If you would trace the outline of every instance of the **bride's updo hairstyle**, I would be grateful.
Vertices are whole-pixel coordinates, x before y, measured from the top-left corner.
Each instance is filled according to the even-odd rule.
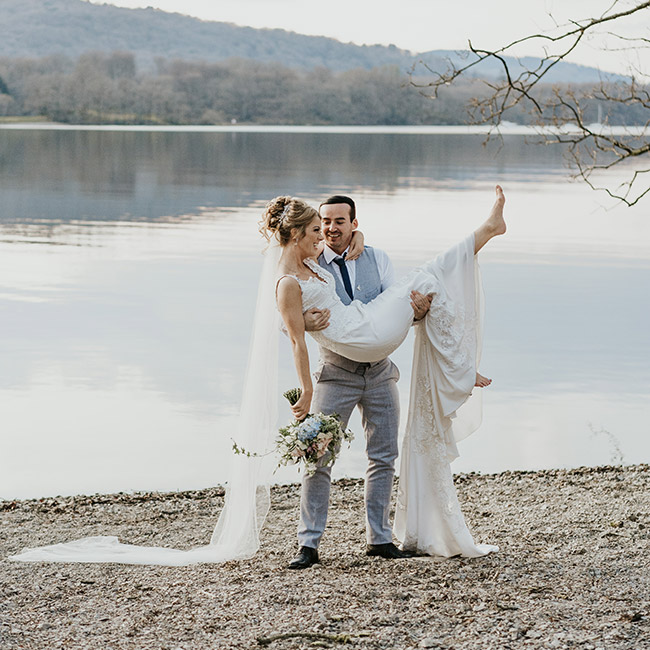
[[[303,237],[308,226],[318,214],[317,210],[301,200],[291,196],[280,196],[271,200],[266,206],[260,225],[260,232],[269,240],[274,236],[283,247],[290,242],[292,229],[297,229],[299,240]]]

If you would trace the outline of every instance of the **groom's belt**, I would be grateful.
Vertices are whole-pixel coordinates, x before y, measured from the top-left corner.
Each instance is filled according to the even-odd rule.
[[[361,375],[365,374],[365,371],[369,368],[386,362],[386,359],[375,362],[358,362],[347,358],[321,347],[320,350],[320,358],[321,362],[328,363],[353,373]]]

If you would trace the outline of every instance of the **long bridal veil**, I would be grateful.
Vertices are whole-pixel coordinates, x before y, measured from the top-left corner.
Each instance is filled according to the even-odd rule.
[[[259,456],[232,455],[229,478],[227,485],[224,506],[208,545],[187,550],[159,547],[146,547],[120,543],[115,536],[97,536],[36,548],[28,548],[8,559],[26,562],[99,562],[179,566],[198,563],[214,563],[252,557],[259,548],[259,533],[270,506],[270,478],[275,465],[274,455]],[[264,451],[271,449],[277,429],[278,359],[279,315],[275,305],[275,280],[281,247],[274,241],[265,251],[257,299],[254,323],[237,431],[223,431],[222,435],[234,438],[239,446],[252,451]]]

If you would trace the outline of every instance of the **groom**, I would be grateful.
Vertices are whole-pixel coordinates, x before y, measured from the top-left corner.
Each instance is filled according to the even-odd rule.
[[[395,462],[398,454],[399,398],[396,382],[400,378],[398,369],[389,358],[373,363],[361,363],[350,360],[321,347],[319,370],[315,373],[316,381],[312,403],[312,412],[337,413],[345,427],[354,408],[358,406],[361,411],[368,461],[365,483],[366,536],[366,555],[392,559],[411,557],[393,545],[391,528],[388,521]],[[319,209],[325,248],[318,260],[321,266],[334,275],[338,295],[346,305],[354,299],[368,303],[394,282],[394,270],[386,252],[366,246],[358,260],[352,261],[344,259],[354,231],[358,226],[354,201],[350,197],[335,195],[323,202]],[[331,482],[331,466],[321,467],[312,475],[303,477],[301,496],[301,511],[298,532],[299,552],[289,565],[288,569],[305,569],[318,562],[318,547],[326,524]],[[311,310],[305,314],[306,329],[313,331],[327,327],[327,313]],[[411,295],[415,321],[421,319],[429,309],[431,299],[414,291]]]

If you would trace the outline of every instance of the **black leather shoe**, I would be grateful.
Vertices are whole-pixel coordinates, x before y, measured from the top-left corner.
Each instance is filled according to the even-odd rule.
[[[411,552],[401,550],[392,543],[387,543],[383,544],[375,544],[377,545],[368,544],[366,548],[366,556],[378,556],[387,559],[399,559],[410,558],[415,555]]]
[[[310,547],[301,546],[296,557],[288,564],[288,569],[303,569],[311,567],[314,564],[319,563],[318,550]]]

